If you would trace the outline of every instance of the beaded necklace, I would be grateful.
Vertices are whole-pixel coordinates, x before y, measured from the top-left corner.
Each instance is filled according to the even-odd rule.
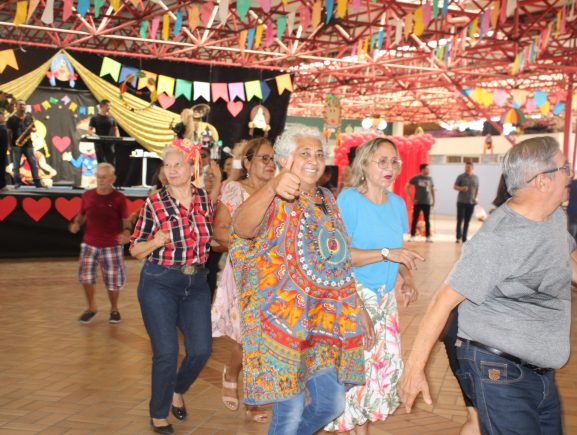
[[[324,214],[328,216],[329,227],[328,230],[328,236],[326,242],[326,246],[328,250],[328,255],[327,257],[326,252],[321,249],[320,242],[320,238],[316,238],[315,247],[320,256],[326,260],[330,260],[332,257],[338,250],[339,245],[336,236],[336,218],[334,212],[331,207],[328,206],[325,196],[318,187],[314,195],[309,194],[305,192],[301,192],[300,198],[301,197],[307,198],[309,202],[315,206],[320,207]],[[312,232],[310,227],[311,223],[306,223],[308,231]],[[315,201],[320,195],[321,203]]]

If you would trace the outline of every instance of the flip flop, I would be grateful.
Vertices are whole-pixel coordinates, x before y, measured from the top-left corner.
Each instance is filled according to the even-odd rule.
[[[225,394],[224,389],[232,389],[237,390],[238,386],[237,382],[230,382],[226,381],[226,366],[223,371],[222,380],[222,386],[223,392],[222,399],[223,403],[228,409],[232,411],[236,411],[239,407],[239,403],[238,398],[226,395]]]
[[[269,415],[264,411],[257,408],[255,409],[248,409],[246,410],[246,414],[247,418],[255,422],[260,423],[267,423],[269,418]]]

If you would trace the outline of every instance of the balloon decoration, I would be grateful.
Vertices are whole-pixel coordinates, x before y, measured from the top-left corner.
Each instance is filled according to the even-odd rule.
[[[394,143],[397,147],[400,157],[403,162],[402,170],[396,180],[393,190],[395,193],[405,198],[404,186],[410,178],[419,173],[419,165],[428,162],[428,153],[435,141],[434,137],[429,134],[417,134],[406,137],[402,136],[386,136],[379,133],[371,131],[372,132],[352,133],[348,133],[342,134],[340,146],[336,147],[334,160],[339,169],[339,175],[342,171],[342,168],[350,164],[348,155],[351,149],[377,137],[381,137]]]
[[[525,117],[523,113],[520,109],[509,109],[503,114],[502,118],[502,122],[505,123],[509,123],[513,125],[520,126],[522,126],[525,122]]]

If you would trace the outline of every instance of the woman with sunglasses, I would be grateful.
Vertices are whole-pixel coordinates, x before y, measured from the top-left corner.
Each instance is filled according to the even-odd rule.
[[[400,197],[389,191],[400,172],[402,165],[396,146],[388,139],[376,138],[358,147],[352,167],[351,188],[344,190],[338,198],[338,205],[348,234],[351,238],[351,255],[357,291],[372,320],[375,330],[375,346],[364,353],[366,384],[347,390],[344,414],[327,426],[324,430],[344,432],[355,430],[356,435],[368,433],[369,423],[387,418],[399,405],[396,385],[402,370],[397,304],[394,291],[399,272],[404,281],[400,289],[405,307],[418,298],[410,270],[415,269],[418,261],[424,260],[419,254],[403,248],[403,234],[408,231],[408,221],[405,203]]]
[[[215,216],[213,238],[221,246],[228,249],[230,234],[230,227],[234,213],[240,204],[274,177],[275,171],[272,146],[268,140],[263,138],[259,138],[248,141],[244,148],[241,160],[246,176],[239,181],[230,181],[223,186]],[[230,262],[227,258],[226,264],[219,281],[212,309],[212,323],[213,337],[228,336],[234,341],[229,361],[225,367],[222,376],[223,393],[222,398],[224,405],[233,412],[239,408],[238,385],[238,377],[242,368],[242,354],[241,333],[238,294]],[[264,423],[267,419],[267,414],[260,412],[253,407],[248,407],[246,413],[253,421]]]

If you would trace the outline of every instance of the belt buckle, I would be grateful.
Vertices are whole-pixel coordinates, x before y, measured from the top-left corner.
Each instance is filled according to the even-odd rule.
[[[181,268],[181,272],[186,275],[193,275],[196,273],[196,269],[195,265],[186,265]]]

